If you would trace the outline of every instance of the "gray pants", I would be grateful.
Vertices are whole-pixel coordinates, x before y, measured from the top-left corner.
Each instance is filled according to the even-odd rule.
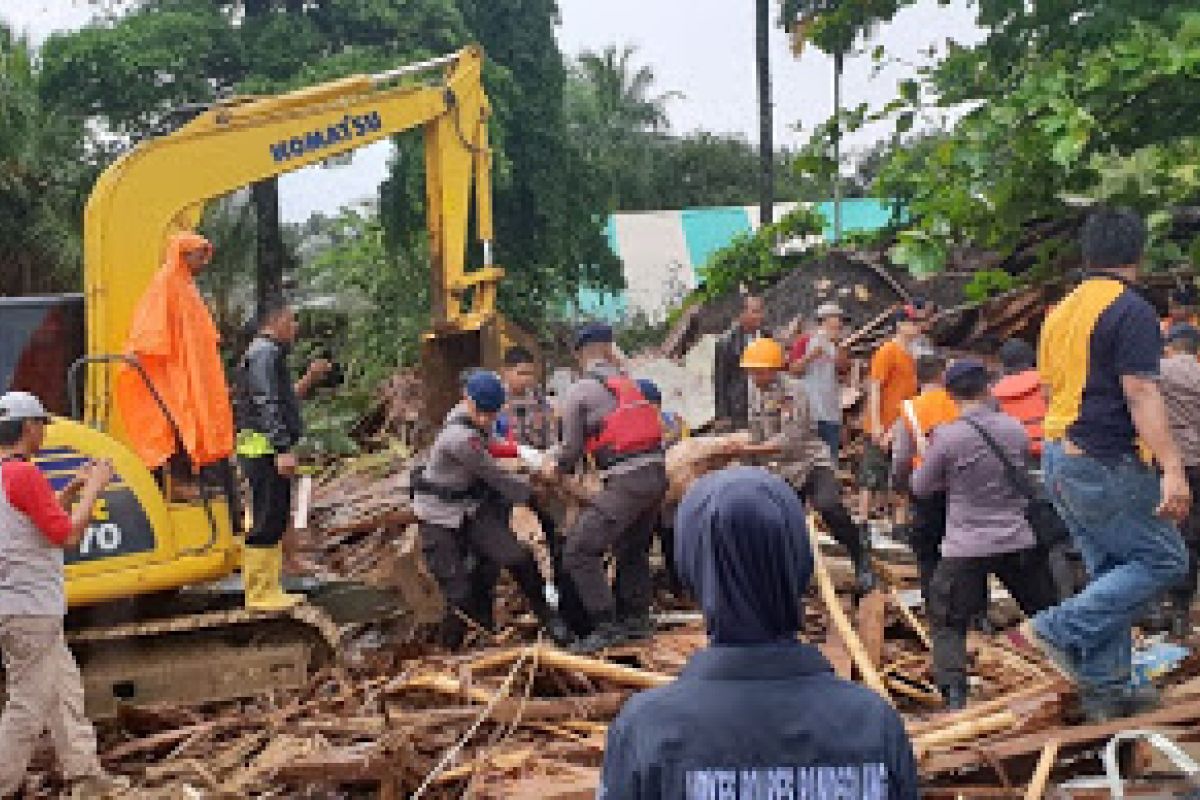
[[[101,774],[94,729],[84,714],[84,690],[79,669],[65,642],[62,616],[8,616],[0,618],[0,650],[3,654],[7,700],[0,718],[0,796],[6,797],[18,791],[41,734],[48,728],[64,779],[72,780]]]
[[[608,477],[601,492],[580,513],[573,527],[565,536],[563,566],[573,581],[583,605],[595,623],[613,616],[619,608],[624,615],[637,616],[649,612],[652,593],[652,584],[649,555],[653,534],[667,486],[665,467],[661,461]],[[617,599],[608,583],[603,558],[609,552],[613,552],[617,565]]]

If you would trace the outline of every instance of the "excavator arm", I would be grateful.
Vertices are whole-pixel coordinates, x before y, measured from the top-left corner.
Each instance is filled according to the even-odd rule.
[[[167,238],[178,229],[195,227],[206,202],[251,183],[291,172],[411,129],[423,128],[426,147],[427,215],[431,260],[431,326],[424,343],[428,404],[426,418],[436,421],[455,398],[460,368],[497,362],[502,339],[510,330],[495,310],[496,286],[504,271],[491,263],[492,238],[490,159],[487,134],[489,104],[481,82],[483,54],[479,46],[468,46],[455,54],[373,75],[359,75],[273,97],[240,98],[217,104],[171,134],[144,142],[107,169],[95,186],[85,211],[85,290],[88,356],[96,357],[123,352],[134,309],[162,261]],[[84,420],[128,442],[112,403],[112,371],[101,362],[88,365]],[[466,265],[473,180],[477,237],[482,241],[483,267],[468,271]]]

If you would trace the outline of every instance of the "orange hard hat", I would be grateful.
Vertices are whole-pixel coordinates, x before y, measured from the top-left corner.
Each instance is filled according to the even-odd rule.
[[[747,369],[757,368],[770,369],[782,369],[784,362],[784,353],[782,345],[773,339],[769,338],[760,338],[749,343],[743,351],[740,362],[741,367]]]

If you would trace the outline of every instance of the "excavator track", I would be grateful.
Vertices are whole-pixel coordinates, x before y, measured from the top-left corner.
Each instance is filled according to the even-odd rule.
[[[189,704],[236,699],[283,688],[302,687],[312,671],[336,660],[340,635],[338,626],[324,610],[307,603],[276,612],[241,609],[218,610],[70,631],[67,638],[79,662],[85,685],[87,714],[94,719],[116,716],[120,705]]]

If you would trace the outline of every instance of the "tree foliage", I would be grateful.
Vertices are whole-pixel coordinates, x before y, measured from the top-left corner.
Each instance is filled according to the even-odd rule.
[[[38,86],[40,75],[28,42],[0,25],[0,276],[5,294],[61,291],[74,288],[82,248],[81,225],[83,204],[88,187],[96,171],[91,155],[85,147],[83,124],[43,97]]]
[[[1070,0],[1031,4],[1010,0],[980,0],[979,20],[989,34],[977,48],[955,48],[927,77],[927,90],[943,105],[969,104],[971,109],[951,131],[913,147],[898,147],[882,170],[876,187],[882,195],[906,198],[915,225],[902,234],[893,256],[920,272],[940,269],[951,247],[964,244],[1005,251],[1013,247],[1030,221],[1067,216],[1080,201],[1128,204],[1148,214],[1152,231],[1151,262],[1173,263],[1184,257],[1181,248],[1170,240],[1170,208],[1200,201],[1200,117],[1195,114],[1195,86],[1200,74],[1200,13],[1192,2],[1139,3],[1128,0]],[[921,111],[916,93],[892,106],[905,114]]]

